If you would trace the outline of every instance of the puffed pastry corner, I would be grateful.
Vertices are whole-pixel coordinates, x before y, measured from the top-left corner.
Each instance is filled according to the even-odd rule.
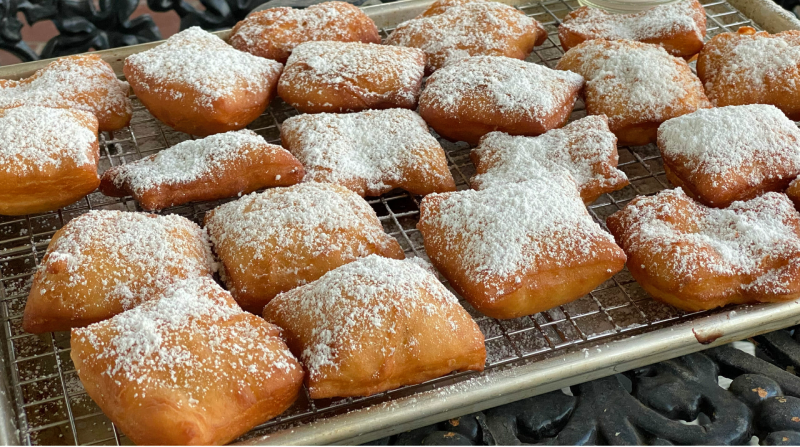
[[[800,298],[800,216],[787,196],[781,193],[770,192],[747,201],[735,202],[725,209],[709,208],[693,200],[680,188],[662,191],[658,195],[637,197],[623,209],[607,218],[607,226],[628,255],[628,270],[640,285],[655,298],[686,311],[700,311],[732,304],[787,301]]]
[[[175,283],[154,300],[104,321],[72,331],[70,356],[86,392],[117,427],[137,445],[221,445],[232,441],[254,427],[284,412],[295,400],[302,384],[303,370],[281,339],[279,328],[239,308],[231,296],[210,278],[194,278]]]
[[[329,272],[314,282],[277,296],[264,310],[264,318],[284,328],[290,350],[299,356],[308,372],[306,382],[311,399],[341,396],[364,396],[427,381],[454,371],[483,370],[486,357],[483,335],[477,325],[456,299],[435,276],[429,264],[415,259],[401,261],[372,255]]]

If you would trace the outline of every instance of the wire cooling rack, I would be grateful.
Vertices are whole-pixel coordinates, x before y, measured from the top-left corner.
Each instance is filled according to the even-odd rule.
[[[22,217],[0,217],[0,315],[3,324],[2,345],[22,444],[126,445],[131,443],[98,408],[85,392],[70,359],[69,333],[53,333],[40,336],[25,333],[21,327],[22,314],[34,272],[55,232],[73,218],[92,209],[141,210],[131,198],[116,199],[93,193],[77,203],[54,212]],[[703,313],[689,314],[652,300],[626,271],[622,271],[590,293],[576,301],[533,316],[501,321],[483,316],[461,300],[486,336],[487,374],[500,367],[531,361],[604,338],[628,336],[680,321],[698,317]],[[134,114],[130,126],[121,130],[101,134],[100,170],[139,159],[191,138],[160,123],[134,98]],[[603,226],[606,217],[620,209],[635,196],[654,193],[669,187],[657,146],[619,147],[619,168],[627,174],[631,184],[620,191],[604,195],[589,207],[590,213]],[[473,377],[475,373],[456,373],[416,386],[411,386],[365,398],[310,400],[305,391],[292,408],[279,417],[255,429],[243,439],[424,391]],[[368,201],[376,212],[386,231],[397,239],[408,256],[426,257],[421,234],[416,228],[419,212],[419,199],[406,193],[391,193]],[[521,10],[544,25],[549,34],[546,42],[534,50],[527,61],[554,67],[563,53],[557,37],[557,23],[570,11],[579,6],[576,0],[548,0],[542,3],[520,6]],[[724,1],[705,1],[709,37],[754,23]],[[298,112],[277,99],[270,108],[249,127],[270,142],[279,144],[279,124]],[[466,189],[475,169],[468,157],[470,149],[466,144],[442,141],[458,189]],[[205,212],[226,201],[193,203],[162,211],[179,214],[201,224]],[[585,116],[583,103],[578,100],[571,120]],[[392,29],[382,29],[385,37]]]

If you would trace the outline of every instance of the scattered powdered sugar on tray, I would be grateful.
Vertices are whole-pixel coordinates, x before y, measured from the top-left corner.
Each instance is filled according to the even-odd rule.
[[[549,173],[543,172],[527,182],[512,183],[478,191],[470,190],[426,196],[421,203],[423,218],[419,224],[425,227],[426,246],[446,247],[446,253],[457,255],[468,280],[477,283],[498,284],[498,297],[504,293],[502,284],[511,278],[518,280],[545,259],[562,267],[590,260],[596,255],[587,240],[600,238],[614,241],[589,215],[578,193],[575,182],[569,175],[556,172]],[[426,210],[427,200],[440,200],[438,212]]]
[[[187,140],[156,154],[137,161],[112,168],[114,185],[120,189],[127,183],[137,195],[149,190],[164,185],[169,185],[189,183],[221,171],[230,163],[249,156],[254,152],[262,152],[286,151],[278,146],[267,144],[263,137],[250,130],[239,130],[214,135],[198,140]]]
[[[800,129],[778,109],[771,105],[756,104],[704,109],[666,121],[659,128],[659,146],[665,159],[676,160],[691,171],[711,175],[712,183],[723,182],[732,175],[741,176],[750,184],[756,185],[779,174],[786,168],[800,172]],[[759,165],[762,169],[752,169],[753,165]]]
[[[144,82],[139,83],[138,87],[157,93],[178,98],[183,94],[169,84],[179,84],[196,91],[200,96],[196,99],[200,105],[211,108],[214,100],[232,95],[239,90],[254,92],[262,91],[266,88],[267,80],[281,72],[283,66],[279,62],[255,56],[235,49],[216,36],[195,26],[174,35],[163,43],[149,50],[126,57],[126,63],[142,73]]]
[[[386,190],[406,180],[406,172],[410,170],[439,178],[443,177],[433,165],[438,161],[448,174],[444,152],[437,140],[429,133],[427,125],[421,117],[411,110],[403,109],[371,110],[359,113],[341,114],[324,113],[299,115],[288,119],[282,124],[281,131],[283,135],[290,135],[288,149],[299,159],[306,169],[305,181],[315,181],[341,184],[346,182],[364,180],[368,191]]]
[[[182,398],[171,401],[178,407],[184,406],[204,408],[207,394],[219,391],[235,396],[237,392],[232,386],[247,390],[254,383],[270,380],[274,373],[287,373],[300,367],[278,335],[277,328],[240,309],[225,291],[210,278],[193,278],[177,282],[163,293],[161,297],[99,323],[74,330],[73,337],[86,347],[79,354],[86,370],[102,369],[99,373],[109,378],[128,395],[144,399],[151,393],[158,400],[164,392],[171,393],[177,390]]]
[[[432,266],[419,259],[397,260],[371,255],[328,272],[316,281],[279,295],[266,307],[279,314],[281,320],[290,322],[287,327],[301,327],[313,322],[313,329],[300,357],[313,380],[325,379],[325,369],[335,371],[340,367],[341,361],[371,347],[362,345],[384,339],[386,356],[396,349],[408,349],[397,345],[403,339],[393,335],[399,332],[407,334],[413,338],[413,331],[408,328],[409,320],[420,310],[429,316],[434,316],[447,332],[458,332],[461,322],[472,322],[461,307],[454,295],[448,291],[432,272]]]
[[[194,223],[183,217],[176,215],[157,216],[152,214],[106,210],[93,210],[70,221],[61,235],[50,243],[45,259],[40,269],[44,273],[38,285],[43,295],[60,283],[48,280],[47,271],[57,265],[56,269],[69,275],[69,288],[90,286],[86,292],[89,296],[73,296],[76,313],[81,311],[80,306],[104,296],[107,301],[118,300],[126,310],[153,298],[155,293],[164,289],[177,279],[200,276],[210,276],[215,267],[206,232]]]
[[[90,112],[100,116],[106,114],[111,110],[118,110],[129,115],[133,112],[128,96],[129,86],[127,82],[120,81],[110,66],[95,55],[81,55],[62,58],[48,65],[29,78],[18,81],[12,80],[0,80],[0,109],[15,107],[23,104],[50,107],[71,107]]]
[[[511,45],[517,45],[517,40],[526,35],[543,32],[538,22],[510,6],[498,2],[486,1],[463,1],[441,2],[433,4],[439,7],[438,13],[420,16],[399,24],[386,40],[385,44],[421,48],[429,58],[428,65],[441,66],[452,60],[477,55],[497,55],[506,54]]]
[[[342,187],[325,183],[302,183],[286,188],[274,188],[261,193],[253,193],[214,209],[206,220],[206,225],[215,247],[225,244],[237,248],[248,247],[255,250],[254,259],[270,258],[273,252],[291,251],[319,256],[327,252],[341,252],[341,259],[354,259],[372,254],[369,246],[385,246],[396,241],[384,233],[375,212],[363,198]],[[342,238],[341,235],[356,232],[364,242],[352,243],[350,238]]]
[[[616,137],[608,129],[605,116],[588,116],[582,119],[569,123],[563,128],[551,130],[538,137],[513,136],[500,132],[492,132],[483,137],[479,146],[473,150],[473,154],[480,160],[479,167],[486,166],[485,171],[471,178],[471,184],[476,190],[512,182],[521,182],[553,172],[568,172],[581,188],[612,188],[617,185],[627,183],[627,176],[615,167],[616,161]]]
[[[462,103],[476,95],[486,96],[493,101],[485,106],[490,114],[494,108],[501,114],[511,114],[534,118],[552,115],[557,110],[563,108],[565,103],[572,103],[583,82],[582,76],[573,72],[556,70],[540,65],[502,56],[475,56],[456,61],[438,70],[427,79],[425,88],[420,97],[420,103],[447,111],[456,111],[463,107]]]
[[[735,202],[726,209],[708,208],[690,199],[681,188],[663,191],[654,196],[638,198],[621,211],[624,233],[620,238],[626,252],[652,253],[661,260],[659,270],[679,284],[706,277],[700,271],[722,276],[741,276],[744,290],[767,288],[775,293],[781,293],[792,279],[800,261],[800,217],[786,195],[771,192],[747,201]]]
[[[424,73],[424,56],[419,49],[411,48],[401,48],[369,43],[321,41],[304,43],[296,47],[287,61],[286,68],[278,83],[300,90],[314,86],[318,88],[320,84],[357,93],[360,97],[377,99],[396,95],[406,101],[415,102],[418,88]],[[390,85],[398,85],[396,89],[386,89]]]
[[[665,39],[677,34],[693,32],[702,40],[702,30],[695,19],[694,0],[682,0],[674,3],[662,5],[634,14],[612,14],[597,8],[582,8],[579,15],[573,13],[567,16],[559,26],[575,33],[596,38],[637,40],[656,39]]]
[[[0,170],[16,174],[29,174],[52,167],[59,167],[69,159],[74,166],[95,165],[98,156],[97,149],[94,145],[97,141],[97,135],[83,124],[82,120],[91,122],[96,119],[88,112],[72,109],[51,108],[27,105],[2,111],[0,115]]]

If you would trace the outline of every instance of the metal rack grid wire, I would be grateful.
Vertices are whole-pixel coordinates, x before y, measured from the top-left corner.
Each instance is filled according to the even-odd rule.
[[[22,442],[26,444],[125,445],[131,443],[98,408],[85,392],[70,360],[69,333],[52,333],[39,336],[26,333],[21,329],[21,319],[33,274],[55,232],[73,218],[92,209],[141,210],[131,198],[109,198],[95,192],[79,202],[54,212],[22,217],[0,217],[0,316],[3,322],[2,345]],[[625,269],[589,294],[571,303],[531,316],[508,320],[496,320],[482,315],[462,299],[462,303],[486,336],[487,358],[485,375],[502,366],[511,367],[518,362],[527,362],[565,350],[591,346],[598,340],[631,335],[672,323],[698,317],[705,313],[685,313],[651,299]],[[150,155],[192,137],[175,131],[155,120],[134,97],[134,115],[129,128],[101,134],[100,171]],[[474,377],[476,373],[455,373],[432,381],[364,398],[310,400],[306,391],[287,412],[249,432],[243,439],[268,433],[302,423],[428,390]],[[630,178],[630,186],[605,196],[589,206],[590,214],[603,226],[606,217],[620,209],[635,196],[654,193],[670,187],[656,146],[619,147],[619,166]],[[399,191],[368,200],[388,233],[397,239],[408,256],[426,257],[421,234],[416,229],[419,211],[419,198]],[[547,0],[518,8],[544,25],[548,32],[547,41],[532,52],[527,61],[554,67],[563,53],[557,38],[557,24],[566,14],[579,6],[576,0]],[[707,38],[747,25],[758,26],[723,0],[702,0],[708,17]],[[270,142],[279,144],[279,125],[297,111],[278,100],[249,127]],[[441,140],[458,187],[465,190],[475,170],[468,158],[470,149],[467,145]],[[187,204],[162,211],[183,215],[200,224],[205,213],[225,201]],[[571,121],[585,116],[584,104],[579,100],[571,116]],[[382,29],[384,37],[392,30]]]

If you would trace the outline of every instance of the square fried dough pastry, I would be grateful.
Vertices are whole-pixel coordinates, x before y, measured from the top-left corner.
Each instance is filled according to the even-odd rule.
[[[567,71],[559,71],[540,65],[500,56],[476,56],[455,61],[437,71],[426,80],[426,85],[419,100],[419,113],[438,134],[453,141],[465,141],[472,145],[476,144],[483,135],[493,131],[500,131],[515,135],[539,135],[551,129],[563,126],[567,122],[584,81],[580,75]]]
[[[453,60],[471,56],[486,55],[525,59],[535,46],[540,45],[547,39],[547,33],[539,23],[514,7],[502,3],[482,0],[437,0],[424,12],[415,18],[399,24],[386,40],[386,44],[423,49],[427,58],[426,71],[429,75]]]
[[[353,112],[369,109],[403,108],[414,109],[417,103],[424,71],[425,55],[418,49],[352,42],[308,42],[297,46],[289,58],[278,84],[278,95],[302,113],[341,112]]]
[[[222,265],[221,276],[237,302],[246,310],[260,314],[266,304],[278,294],[319,278],[328,271],[363,257],[374,254],[401,259],[405,256],[398,242],[385,233],[373,209],[357,194],[341,186],[324,183],[302,183],[286,188],[278,188],[251,194],[216,208],[206,215],[205,224]]]
[[[557,172],[546,172],[525,182],[505,184],[479,191],[471,190],[429,195],[422,200],[420,208],[421,217],[417,226],[424,238],[425,249],[433,264],[448,280],[455,290],[479,311],[493,318],[514,318],[540,312],[572,301],[584,295],[625,267],[625,255],[609,235],[590,217],[578,192],[577,186],[571,176]]]
[[[703,108],[711,107],[700,82],[683,59],[672,56],[659,46],[634,41],[596,39],[586,41],[569,50],[558,63],[557,69],[568,70],[581,74],[585,79],[584,98],[587,112],[592,115],[604,114],[608,117],[610,130],[617,136],[620,145],[642,145],[656,141],[657,128],[663,121]]]
[[[183,217],[175,215],[160,216],[144,213],[101,210],[84,214],[70,221],[55,233],[34,278],[24,312],[23,329],[30,334],[66,330],[104,320],[156,297],[177,280],[195,277],[210,277],[215,269],[207,235],[199,226]]]
[[[708,208],[688,197],[681,188],[663,191],[654,196],[641,196],[633,200],[622,210],[607,218],[607,226],[628,255],[628,269],[637,282],[655,298],[687,311],[699,311],[736,303],[775,302],[800,298],[800,216],[785,194],[771,192],[747,201],[735,202],[725,209]]]
[[[774,106],[757,104],[705,109],[665,121],[658,130],[658,143],[668,180],[705,205],[722,208],[729,206],[733,201],[748,200],[767,191],[783,191],[800,172],[800,129]]]
[[[791,199],[797,209],[800,210],[800,177],[793,179],[786,191],[787,196]]]
[[[625,39],[660,45],[671,55],[687,59],[696,54],[703,48],[703,42],[706,32],[706,15],[703,6],[696,0],[680,0],[673,3],[661,5],[637,13],[627,14],[612,14],[598,8],[582,7],[566,15],[559,26],[558,32],[560,42],[565,52],[585,40],[599,39]]]
[[[0,194],[0,215],[23,215],[54,210],[75,202],[95,190],[100,182],[96,172],[99,158],[98,134],[98,122],[95,116],[82,110],[61,108],[60,109],[26,105],[16,108],[0,110]]]
[[[104,321],[72,331],[70,356],[86,392],[121,431],[137,445],[220,445],[232,441],[253,427],[283,412],[295,401],[302,384],[303,370],[280,337],[280,329],[258,317],[241,310],[229,294],[210,278],[194,278],[177,282],[157,299]]]
[[[268,143],[253,131],[244,129],[214,135],[198,140],[188,140],[155,154],[134,162],[110,168],[103,174],[100,190],[103,194],[114,197],[133,196],[145,210],[157,210],[194,201],[215,200],[252,192],[265,187],[290,186],[302,180],[304,173],[303,167],[297,159],[282,147]]]
[[[629,184],[626,174],[616,168],[618,162],[617,139],[609,130],[606,117],[602,115],[586,117],[568,124],[560,129],[553,129],[538,137],[513,136],[500,132],[492,132],[482,138],[479,146],[471,151],[470,157],[476,168],[476,174],[470,182],[473,189],[480,190],[503,184],[521,182],[552,172],[566,172],[577,182],[582,200],[587,204],[593,202],[603,194],[621,189]]]
[[[341,396],[365,396],[433,379],[454,371],[483,370],[486,356],[483,335],[475,322],[437,278],[430,265],[417,259],[400,261],[372,255],[328,272],[316,281],[277,296],[264,310],[264,318],[282,327],[290,349],[300,358],[308,372],[306,383],[311,399]]]
[[[800,120],[800,30],[791,30],[773,34],[758,32],[750,27],[742,27],[735,33],[722,33],[715,36],[706,44],[697,61],[697,74],[704,85],[708,97],[715,106],[739,105],[760,103],[774,105],[780,109],[792,120]]]
[[[304,9],[288,7],[278,7],[252,13],[234,26],[229,41],[234,48],[262,57],[285,63],[293,50],[299,44],[310,41],[333,41],[370,43],[381,44],[381,39],[375,24],[360,8],[342,1],[331,1],[312,5]]]
[[[397,187],[418,195],[455,190],[455,182],[450,172],[444,151],[439,143],[429,132],[426,122],[413,111],[404,109],[366,111],[350,114],[306,114],[288,118],[281,126],[281,143],[304,164],[306,171],[304,181],[331,183],[343,186],[362,196],[378,196]]]
[[[26,105],[60,108],[73,108],[89,112],[97,116],[99,131],[112,131],[127,126],[132,116],[132,106],[128,95],[130,87],[127,82],[120,81],[110,65],[97,55],[84,54],[74,56],[64,57],[52,62],[29,77],[21,80],[10,80],[0,79],[0,109],[11,108]]]
[[[124,73],[138,98],[153,116],[176,130],[194,135],[202,136],[242,129],[262,114],[275,94],[277,82],[283,67],[280,63],[234,49],[218,37],[195,26],[176,34],[152,49],[129,56],[125,59]]]

